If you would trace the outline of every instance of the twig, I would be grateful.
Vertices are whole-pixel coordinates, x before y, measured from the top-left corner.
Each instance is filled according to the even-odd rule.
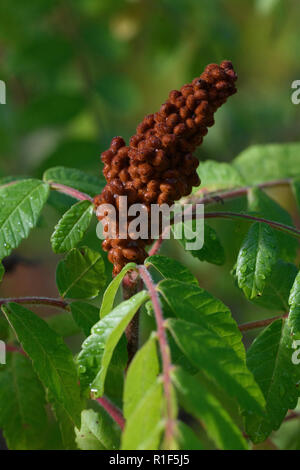
[[[111,417],[118,425],[123,431],[125,424],[125,420],[121,412],[110,400],[105,397],[99,397],[101,398],[97,398],[98,403],[104,408]]]
[[[239,325],[239,330],[243,332],[264,327],[265,326],[267,326],[275,321],[275,320],[280,319],[284,319],[288,317],[288,314],[283,314],[285,315],[274,316],[276,317],[268,318],[263,320],[251,322]]]
[[[290,185],[291,181],[290,177],[285,179],[280,179],[266,182],[255,185],[251,185],[234,189],[232,189],[225,191],[221,191],[211,194],[209,194],[193,202],[200,204],[207,204],[216,203],[216,198],[220,198],[220,200],[225,200],[240,197],[247,194],[249,190],[256,187],[260,189],[276,187]]]
[[[80,191],[68,186],[58,183],[50,183],[50,188],[59,192],[70,196],[78,200],[87,200],[93,203],[93,198],[90,196]]]
[[[226,191],[222,191],[214,193],[209,194],[193,202],[193,206],[190,208],[191,214],[194,209],[196,204],[202,204],[207,205],[212,203],[216,203],[217,198],[223,201],[229,199],[237,198],[247,194],[250,189],[257,187],[261,189],[266,188],[289,185],[291,181],[290,177],[285,179],[280,179],[266,182],[251,186],[247,186]],[[149,257],[158,253],[164,240],[162,234],[159,239],[156,240],[152,246],[151,250],[149,252]],[[297,236],[299,236],[300,232],[297,230]]]
[[[139,266],[139,272],[142,279],[149,292],[155,315],[157,326],[158,340],[161,354],[163,373],[162,375],[164,392],[166,401],[166,415],[165,442],[167,450],[171,450],[172,441],[174,434],[175,422],[173,418],[172,407],[172,393],[171,370],[172,370],[171,357],[166,334],[163,314],[158,295],[152,279],[146,267],[144,266]]]
[[[3,305],[11,302],[20,304],[39,305],[45,305],[60,309],[69,310],[69,306],[68,303],[62,300],[53,298],[43,297],[20,297],[16,298],[4,298],[0,299],[0,307]]]
[[[6,344],[5,347],[6,351],[9,352],[17,352],[25,356],[27,356],[27,355],[23,349],[9,344]]]

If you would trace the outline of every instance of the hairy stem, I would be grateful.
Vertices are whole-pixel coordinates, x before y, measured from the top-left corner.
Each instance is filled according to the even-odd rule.
[[[261,189],[288,185],[292,182],[290,178],[285,179],[281,179],[265,182],[260,184],[233,189],[208,194],[200,198],[195,200],[194,196],[192,196],[193,202],[193,206],[187,211],[193,213],[196,204],[202,204],[206,205],[217,202],[240,197],[247,194],[250,189],[257,187]],[[260,219],[261,222],[267,223],[271,222],[273,227],[286,232],[294,236],[300,237],[300,231],[291,227],[285,226],[282,224],[264,219]],[[162,234],[161,237],[155,241],[149,253],[150,256],[154,255],[158,253],[164,240]],[[229,214],[233,217],[243,217],[243,214],[236,215],[235,213],[226,213],[228,214],[223,216],[229,218]],[[205,217],[209,218],[213,216],[205,214]],[[245,214],[245,218],[250,218],[252,217]],[[223,217],[220,215],[213,215],[216,217]],[[221,214],[218,212],[210,214]],[[205,192],[205,187],[201,191]],[[227,214],[223,211],[222,214]]]
[[[50,188],[59,192],[70,196],[80,201],[87,200],[93,203],[93,198],[90,196],[71,187],[62,184],[56,183],[50,183]]]
[[[146,267],[144,266],[139,266],[139,273],[147,289],[148,289],[153,306],[157,325],[157,332],[162,361],[163,375],[162,374],[164,392],[166,401],[166,417],[165,440],[165,444],[167,449],[171,450],[171,447],[174,434],[175,422],[173,418],[172,405],[172,389],[171,372],[172,368],[170,351],[169,349],[165,327],[163,314],[158,295],[155,285]]]
[[[10,302],[18,303],[19,304],[40,305],[44,305],[66,310],[69,310],[69,306],[68,303],[60,299],[51,298],[45,297],[20,297],[16,298],[4,298],[0,299],[0,306]]]
[[[260,328],[267,326],[272,323],[276,320],[279,319],[283,319],[288,317],[288,314],[283,314],[285,315],[280,315],[269,318],[262,320],[242,324],[238,326],[240,331],[242,331],[242,332]]]
[[[215,203],[219,200],[222,201],[226,200],[240,197],[246,195],[251,189],[256,187],[261,189],[281,186],[285,186],[290,185],[291,181],[290,177],[285,179],[280,179],[266,182],[255,185],[251,185],[243,187],[218,192],[205,195],[198,199],[193,201],[194,203],[203,204],[208,204]],[[198,196],[201,192],[205,192],[205,188],[203,188],[199,191]],[[193,198],[194,200],[195,194]]]
[[[125,424],[125,420],[121,412],[110,400],[105,397],[99,397],[101,398],[97,398],[97,402],[104,408],[111,417],[118,425],[123,431]]]

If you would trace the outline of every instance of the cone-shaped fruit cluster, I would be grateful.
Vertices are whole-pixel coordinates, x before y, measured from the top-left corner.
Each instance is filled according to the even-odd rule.
[[[179,91],[175,90],[171,91],[168,99],[161,107],[157,113],[146,116],[142,122],[138,125],[136,134],[131,137],[128,147],[120,136],[113,138],[109,149],[102,153],[102,160],[104,164],[103,172],[107,183],[101,194],[95,197],[95,207],[106,203],[114,205],[118,212],[119,206],[119,196],[127,196],[128,206],[135,203],[142,203],[149,209],[151,204],[166,204],[171,205],[182,197],[190,194],[193,186],[198,186],[200,181],[196,171],[198,164],[198,160],[192,153],[202,142],[203,138],[208,132],[207,128],[214,124],[214,113],[228,98],[236,92],[235,83],[237,77],[230,61],[223,61],[220,65],[214,64],[208,65],[200,77],[185,85]],[[114,274],[118,273],[124,265],[131,261],[142,263],[147,255],[145,247],[152,240],[132,239],[128,233],[127,239],[115,238],[106,238],[103,243],[103,249],[109,252],[109,259],[114,265]],[[109,226],[105,226],[103,231],[108,231]],[[115,229],[118,235],[118,224]]]

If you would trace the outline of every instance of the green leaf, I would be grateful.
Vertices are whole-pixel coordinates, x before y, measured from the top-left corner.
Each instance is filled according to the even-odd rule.
[[[102,318],[112,311],[113,308],[115,297],[122,281],[125,276],[129,270],[137,268],[135,263],[128,263],[122,270],[111,282],[108,286],[103,295],[103,297],[100,312],[100,318]]]
[[[163,403],[162,384],[156,381],[147,392],[142,400],[138,404],[128,420],[126,422],[125,428],[122,437],[122,450],[157,450],[160,442],[160,438],[163,430],[164,424],[162,420],[162,411]]]
[[[82,411],[81,420],[81,426],[80,430],[76,428],[75,430],[76,434],[76,441],[79,449],[86,450],[115,450],[119,448],[120,436],[120,432],[111,418],[100,406],[97,412],[91,409],[85,410]]]
[[[45,438],[45,434],[47,423],[47,419],[45,409],[45,395],[44,390],[41,384],[33,370],[30,361],[25,357],[18,353],[9,355],[7,364],[4,369],[0,370],[0,426],[3,430],[7,445],[12,450],[26,450],[31,449],[35,450],[41,447]]]
[[[203,450],[203,446],[196,435],[194,431],[187,425],[184,422],[180,421],[177,424],[177,437],[178,445],[180,450]]]
[[[271,276],[266,281],[265,287],[262,296],[251,299],[252,302],[263,307],[273,310],[287,312],[289,308],[288,300],[291,289],[298,270],[294,264],[282,262],[280,259],[272,268]]]
[[[277,260],[278,250],[277,251],[276,237],[272,228],[265,224],[256,222],[250,228],[243,242],[240,250],[238,256],[236,268],[236,274],[238,285],[243,291],[246,297],[250,299],[262,295],[265,286],[266,280],[270,277],[273,266]]]
[[[289,143],[287,144],[271,144],[250,146],[234,159],[233,164],[236,169],[241,173],[247,183],[251,184],[262,183],[262,182],[296,176],[300,174],[299,165],[299,161],[300,143]]]
[[[95,176],[86,173],[77,169],[58,166],[46,170],[43,176],[43,180],[49,184],[54,183],[62,184],[76,189],[87,194],[91,196],[95,196],[101,192],[106,182],[105,182],[104,178],[101,179]]]
[[[290,293],[289,300],[290,310],[288,320],[293,335],[299,336],[300,332],[300,270],[296,277],[292,288]]]
[[[57,286],[61,296],[64,297],[84,299],[90,299],[96,297],[104,286],[106,281],[105,276],[105,269],[104,262],[100,253],[93,250],[87,247],[82,247],[79,249],[73,249],[67,254],[66,258],[59,263],[57,268],[56,277]]]
[[[92,327],[91,334],[82,345],[82,349],[77,360],[79,366],[80,380],[83,387],[89,387],[96,397],[103,395],[104,391],[104,386],[107,370],[109,365],[115,348],[127,326],[141,305],[150,297],[146,291],[141,291],[128,300],[123,302]]]
[[[264,404],[264,399],[251,373],[247,368],[245,363],[228,344],[227,341],[223,341],[221,337],[206,328],[180,319],[168,318],[167,325],[171,333],[179,347],[195,367],[200,370],[213,380],[231,396],[236,398],[241,407],[245,409],[262,413]]]
[[[264,192],[258,188],[252,188],[248,193],[248,206],[250,211],[254,212],[267,219],[275,221],[290,226],[294,226],[292,219],[290,214]],[[288,234],[276,230],[274,231],[277,241],[278,249],[279,253],[279,257],[288,262],[293,262],[296,256],[298,247],[298,240]]]
[[[124,417],[128,420],[135,410],[139,403],[144,397],[150,387],[156,382],[160,367],[157,354],[156,338],[151,337],[136,354],[133,359],[127,372],[124,391]]]
[[[198,250],[187,250],[190,254],[201,261],[206,261],[213,264],[220,265],[225,264],[225,254],[224,249],[219,239],[215,230],[206,223],[204,223],[204,243],[202,248]],[[196,240],[192,238],[187,239],[185,236],[186,231],[190,229],[187,224],[178,223],[180,224],[176,224],[176,230],[182,230],[182,238],[178,239],[178,240],[185,250],[186,248],[186,243],[192,243]],[[195,234],[197,220],[192,220],[192,230]]]
[[[177,260],[169,258],[165,256],[159,255],[154,255],[147,258],[144,263],[147,266],[153,266],[164,278],[177,280],[191,284],[198,285],[198,281],[188,269],[179,262]]]
[[[237,187],[246,184],[240,172],[231,164],[222,162],[218,162],[213,160],[208,160],[204,162],[200,162],[197,171],[201,180],[201,189],[205,189],[205,190],[210,192],[223,189],[227,189]],[[197,188],[192,191],[195,192],[199,189]]]
[[[300,178],[297,178],[292,181],[292,189],[293,193],[294,193],[298,208],[300,211]]]
[[[272,431],[279,428],[288,410],[296,407],[299,395],[298,385],[300,378],[300,365],[293,364],[292,357],[294,350],[292,347],[293,340],[290,329],[287,323],[280,319],[275,321],[264,330],[261,333],[254,341],[247,353],[247,363],[262,391],[266,400],[266,416],[259,417],[254,414],[248,414],[246,417],[246,432],[255,443],[264,441]]]
[[[77,245],[82,239],[91,221],[93,213],[93,205],[88,201],[80,201],[74,205],[65,213],[56,226],[51,238],[51,242],[52,248],[55,253],[63,253],[69,251]]]
[[[29,179],[27,180],[19,181],[11,185],[0,187],[0,259],[2,259],[10,254],[12,250],[18,246],[23,239],[28,237],[30,231],[37,223],[41,211],[47,199],[49,191],[49,185],[38,180]]]
[[[99,319],[99,308],[86,302],[77,301],[72,303],[71,301],[70,306],[73,318],[76,323],[83,331],[86,336],[89,336],[92,327]]]
[[[45,320],[51,329],[53,329],[59,336],[66,337],[72,336],[81,332],[80,328],[72,316],[69,312],[64,312],[45,317]]]
[[[198,380],[183,370],[178,368],[173,373],[173,380],[178,393],[180,402],[186,411],[198,419],[203,423],[207,433],[220,449],[229,450],[243,450],[249,448],[241,433],[219,401],[210,393],[204,388]]]
[[[5,273],[5,270],[3,265],[0,261],[0,282],[1,282]]]
[[[37,374],[44,385],[49,391],[53,397],[64,410],[75,425],[79,425],[80,421],[80,414],[82,406],[79,391],[77,373],[71,352],[65,344],[62,338],[58,335],[48,326],[46,322],[29,310],[18,304],[12,303],[8,303],[1,308],[11,326],[14,330],[23,348],[32,360],[34,369]]]
[[[163,304],[165,316],[170,316],[170,312],[175,317],[211,330],[216,336],[221,338],[222,341],[227,343],[244,362],[246,358],[245,350],[242,341],[242,335],[238,328],[237,324],[233,318],[228,307],[202,288],[171,280],[166,280],[159,283],[158,288],[168,306],[171,311],[165,312],[165,305]]]

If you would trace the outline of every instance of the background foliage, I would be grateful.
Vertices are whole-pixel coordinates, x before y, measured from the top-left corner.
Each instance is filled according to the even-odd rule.
[[[216,190],[216,176],[235,185],[252,174],[252,183],[266,180],[273,169],[271,153],[252,150],[251,158],[242,156],[230,170],[225,165],[251,144],[279,143],[299,141],[299,108],[291,103],[291,82],[299,77],[299,43],[298,22],[300,7],[298,0],[140,0],[63,0],[19,0],[17,7],[7,0],[2,0],[0,7],[0,78],[7,83],[7,105],[0,105],[0,177],[5,183],[7,176],[41,178],[47,168],[62,166],[80,169],[93,176],[86,185],[82,177],[78,178],[77,188],[93,196],[101,186],[100,152],[106,149],[111,138],[117,134],[129,139],[144,114],[155,111],[166,98],[170,89],[179,87],[201,73],[207,63],[231,59],[238,73],[238,94],[217,113],[216,123],[197,152],[201,161],[212,159],[226,164],[214,172],[209,163],[200,168],[200,174],[206,186]],[[239,220],[235,222],[209,222],[209,234],[216,230],[226,250],[224,255],[221,245],[206,254],[217,266],[202,261],[203,252],[194,258],[173,242],[165,243],[161,253],[182,261],[200,281],[200,285],[228,305],[238,323],[268,317],[271,313],[264,307],[279,306],[271,295],[253,303],[247,302],[242,291],[255,295],[261,288],[262,276],[251,280],[239,269],[243,256],[239,250],[242,243],[248,247],[246,237],[248,226]],[[58,227],[50,240],[53,228],[72,201],[67,197],[51,193],[49,202],[38,221],[38,226],[29,239],[22,242],[6,269],[7,274],[0,286],[1,297],[28,295],[57,296],[54,271],[59,257],[51,252],[64,253],[73,241],[61,239],[62,227]],[[276,188],[267,192],[291,214],[296,225],[299,220],[295,199],[289,188]],[[271,250],[269,255],[273,261],[283,257],[285,274],[294,269],[287,262],[299,264],[293,239],[281,244],[284,254]],[[284,447],[298,447],[296,423],[287,423],[277,442]],[[78,241],[100,253],[100,246],[93,222],[86,234],[81,233]],[[249,210],[270,213],[270,201],[255,193],[249,196]],[[84,217],[87,227],[91,216],[88,204],[80,203],[64,220],[64,225],[73,221],[72,217]],[[71,288],[65,283],[64,274],[72,260],[61,261],[58,283],[62,294]],[[228,210],[245,210],[247,201],[243,198],[226,204]],[[76,352],[84,336],[74,334],[67,343]],[[272,205],[274,217],[291,225],[291,220]],[[110,279],[111,267],[106,261],[97,268]],[[141,333],[146,337],[152,320],[145,316]],[[38,311],[54,324],[53,311],[45,309]],[[238,289],[229,273],[238,258],[236,269]],[[67,257],[80,258],[82,265],[90,261],[77,251]],[[74,318],[82,306],[80,301],[73,301],[72,313]],[[15,360],[14,369],[26,367],[26,359]],[[263,240],[279,236],[264,228]],[[292,167],[298,175],[299,158],[296,151]],[[80,283],[72,287],[72,298],[83,289]],[[92,286],[93,293],[102,295],[104,285]],[[86,415],[85,425],[89,428],[94,418],[92,413]],[[59,180],[58,174],[47,174],[45,181]],[[46,198],[47,186],[40,183],[41,198]],[[283,154],[279,168],[284,172],[287,153]],[[284,271],[281,264],[272,274],[274,278]],[[1,207],[0,223],[5,223],[7,215]],[[35,394],[40,395],[39,384],[31,383]],[[119,438],[117,431],[110,439],[116,446]],[[252,230],[258,238],[258,227],[253,225]],[[268,272],[263,267],[260,275],[267,276]],[[260,172],[256,170],[256,161],[261,163]],[[18,441],[23,443],[27,436],[21,436]],[[75,188],[74,176],[68,175]],[[91,326],[80,325],[87,332]],[[73,332],[78,332],[76,325],[72,324]],[[8,253],[3,241],[1,249]],[[34,221],[27,220],[28,229]],[[160,391],[154,388],[153,393],[159,395]],[[246,343],[252,340],[249,332]]]

